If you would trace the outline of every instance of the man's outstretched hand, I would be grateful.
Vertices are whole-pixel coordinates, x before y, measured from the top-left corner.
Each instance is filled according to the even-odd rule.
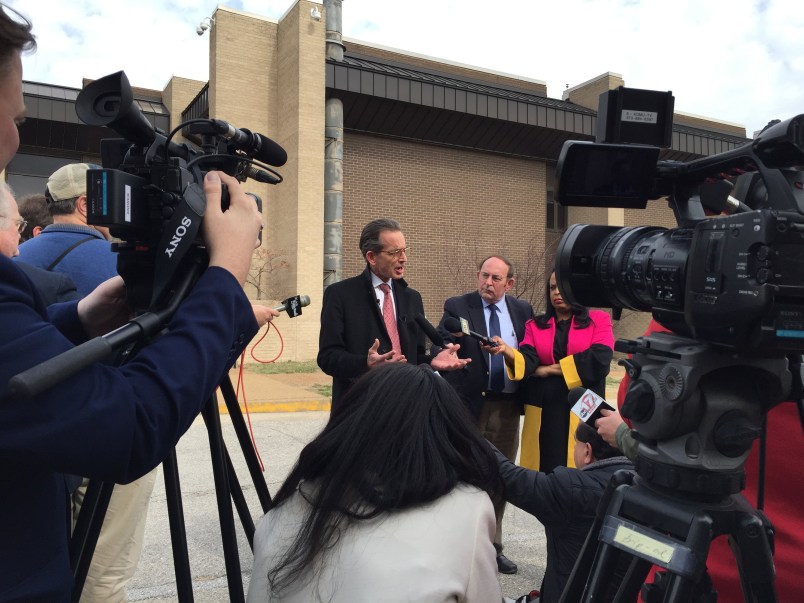
[[[460,348],[460,344],[450,344],[434,357],[430,365],[434,370],[443,371],[447,371],[460,370],[472,361],[470,359],[463,359],[458,357],[457,353]]]
[[[368,369],[385,364],[395,362],[406,362],[406,359],[404,355],[398,355],[392,350],[383,354],[379,354],[378,350],[380,343],[378,339],[375,339],[374,343],[368,351],[367,362]]]

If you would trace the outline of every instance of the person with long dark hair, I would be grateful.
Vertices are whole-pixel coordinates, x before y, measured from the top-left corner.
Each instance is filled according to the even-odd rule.
[[[489,350],[495,353],[504,353],[507,362],[514,371],[513,379],[529,378],[525,385],[525,416],[521,441],[520,464],[526,468],[548,472],[559,466],[575,467],[572,436],[579,421],[571,412],[567,398],[569,390],[576,387],[585,387],[605,398],[605,381],[613,355],[613,338],[611,318],[606,312],[568,304],[564,299],[557,285],[555,272],[547,280],[545,313],[526,323],[525,334],[518,351],[504,345]]]
[[[274,498],[271,510],[259,521],[254,540],[255,558],[247,602],[281,601],[291,603],[403,600],[423,602],[501,602],[493,542],[495,518],[490,496],[502,488],[495,457],[453,388],[428,367],[399,363],[375,368],[359,379],[344,397],[322,432],[302,450],[298,462]]]

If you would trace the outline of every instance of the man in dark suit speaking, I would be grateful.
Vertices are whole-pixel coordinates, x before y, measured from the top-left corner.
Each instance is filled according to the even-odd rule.
[[[482,350],[477,340],[465,336],[460,338],[461,346],[459,357],[472,360],[467,370],[448,374],[444,377],[451,382],[477,420],[477,424],[482,434],[510,460],[515,463],[519,442],[519,425],[523,402],[518,395],[519,383],[508,380],[503,364]],[[472,292],[446,300],[439,330],[447,340],[456,337],[443,327],[448,317],[467,319],[471,331],[489,337],[499,335],[507,345],[517,346],[524,336],[525,322],[533,317],[532,305],[506,294],[514,284],[513,266],[509,260],[500,256],[489,256],[478,265],[478,289]],[[510,574],[517,572],[517,566],[502,554],[501,527],[505,502],[495,501],[497,525],[494,543],[498,553],[497,561],[499,572]]]
[[[407,258],[405,238],[397,221],[388,219],[377,219],[364,226],[359,243],[361,252],[366,261],[366,269],[359,275],[328,286],[323,295],[319,344],[318,365],[327,374],[333,377],[332,400],[333,408],[355,380],[369,369],[390,362],[429,363],[435,370],[446,371],[460,369],[470,361],[458,357],[459,346],[444,349],[434,348],[434,354],[426,355],[424,335],[415,320],[416,315],[424,312],[421,294],[409,287],[403,278]]]

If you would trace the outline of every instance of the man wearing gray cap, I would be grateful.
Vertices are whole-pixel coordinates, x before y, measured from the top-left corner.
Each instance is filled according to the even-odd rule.
[[[45,193],[53,223],[45,228],[38,237],[33,238],[20,245],[18,259],[41,268],[69,275],[75,283],[79,294],[83,296],[94,290],[98,284],[117,275],[116,263],[117,255],[111,251],[108,229],[87,225],[86,171],[94,166],[84,163],[66,165],[53,173],[49,179]]]

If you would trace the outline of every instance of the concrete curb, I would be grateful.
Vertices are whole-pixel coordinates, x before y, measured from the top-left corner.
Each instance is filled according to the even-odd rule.
[[[277,402],[250,402],[246,405],[240,403],[241,411],[251,413],[286,412],[309,411],[329,411],[331,406],[330,400],[298,400],[300,401]],[[219,412],[222,414],[228,414],[228,410],[224,403],[219,403]]]

